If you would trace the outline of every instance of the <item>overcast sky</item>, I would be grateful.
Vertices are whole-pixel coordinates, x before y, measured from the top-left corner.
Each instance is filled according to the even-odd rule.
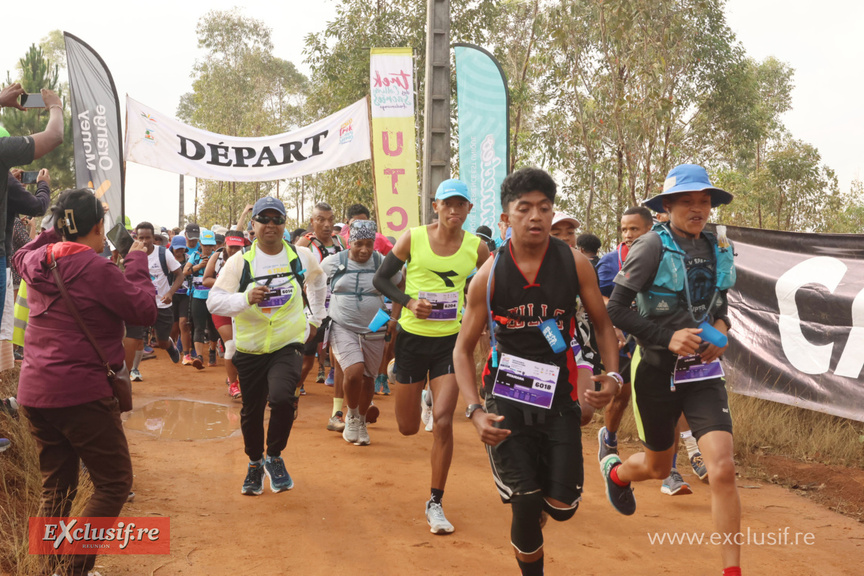
[[[729,0],[727,7],[728,22],[750,55],[758,59],[774,56],[795,68],[793,107],[784,120],[794,136],[817,146],[824,162],[836,171],[843,191],[848,189],[852,180],[864,178],[864,39],[864,3],[848,0],[786,0]],[[121,0],[84,0],[74,3],[49,0],[34,11],[19,12],[16,24],[8,20],[0,39],[0,75],[3,79],[33,42],[37,43],[53,29],[67,30],[92,46],[103,57],[114,78],[121,101],[121,117],[125,116],[125,94],[165,114],[174,115],[181,95],[191,90],[190,75],[195,58],[200,57],[195,32],[196,22],[208,10],[230,9],[238,1],[211,0],[206,3],[154,0],[144,3]],[[243,14],[265,21],[272,29],[276,55],[296,64],[305,74],[309,72],[302,63],[303,38],[309,33],[320,31],[335,14],[334,0],[289,0],[275,1],[244,0]],[[145,219],[161,226],[176,226],[178,213],[178,176],[129,162],[127,166],[126,209],[134,223]],[[192,212],[195,179],[186,179],[186,213]]]

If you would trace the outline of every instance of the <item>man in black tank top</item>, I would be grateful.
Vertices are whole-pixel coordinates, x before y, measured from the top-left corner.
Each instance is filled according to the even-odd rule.
[[[501,247],[494,261],[490,258],[480,269],[469,287],[465,313],[453,355],[458,388],[469,405],[466,416],[471,419],[486,446],[499,494],[512,507],[511,540],[523,576],[543,574],[543,544],[542,525],[548,515],[561,522],[573,516],[581,498],[583,474],[580,422],[581,412],[576,391],[569,382],[568,361],[576,296],[580,296],[595,329],[604,365],[614,372],[592,377],[599,389],[586,391],[585,400],[597,410],[609,403],[622,382],[616,373],[618,350],[613,327],[607,314],[590,261],[550,234],[556,185],[549,174],[537,168],[524,168],[509,175],[502,184],[502,220],[512,228],[512,238]],[[483,372],[483,405],[477,393],[473,352],[486,322],[493,326],[493,347]]]

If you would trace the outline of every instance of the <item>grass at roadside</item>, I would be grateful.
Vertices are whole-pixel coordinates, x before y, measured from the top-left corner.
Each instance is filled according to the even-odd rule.
[[[28,555],[28,519],[32,516],[38,516],[41,496],[41,478],[36,444],[29,432],[26,419],[22,415],[17,419],[11,418],[4,412],[0,412],[0,436],[12,440],[12,446],[0,455],[0,573],[20,576],[52,573],[46,556]],[[7,398],[15,395],[17,388],[18,368],[1,373],[0,398]],[[73,505],[72,515],[79,515],[93,491],[88,475],[82,475],[78,495]]]

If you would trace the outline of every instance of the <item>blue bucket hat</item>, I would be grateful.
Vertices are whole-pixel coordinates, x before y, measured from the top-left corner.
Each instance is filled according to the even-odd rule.
[[[205,246],[216,246],[216,240],[215,233],[211,230],[205,228],[200,230],[200,243]]]
[[[456,179],[448,179],[440,183],[435,194],[435,200],[444,200],[456,196],[461,197],[470,202],[471,200],[468,189],[466,184],[460,180]]]
[[[643,202],[643,205],[658,213],[664,213],[663,198],[679,193],[690,192],[710,192],[712,208],[731,203],[733,195],[712,185],[706,170],[701,166],[693,164],[683,164],[671,169],[665,180],[663,192],[656,196]]]

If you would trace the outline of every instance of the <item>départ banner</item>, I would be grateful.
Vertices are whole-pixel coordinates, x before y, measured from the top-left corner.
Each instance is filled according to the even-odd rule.
[[[367,102],[365,98],[323,119],[297,130],[279,135],[253,138],[220,135],[193,127],[153,110],[127,96],[126,160],[176,173],[209,180],[255,182],[296,178],[371,159]]]

